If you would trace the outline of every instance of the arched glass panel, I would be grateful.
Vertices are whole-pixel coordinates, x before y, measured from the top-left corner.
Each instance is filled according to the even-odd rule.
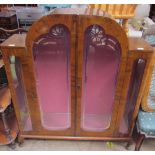
[[[63,130],[69,128],[71,125],[71,119],[70,100],[71,96],[70,91],[70,35],[68,30],[65,26],[61,25],[56,25],[51,28],[51,29],[49,33],[41,36],[35,41],[33,48],[34,61],[35,67],[35,71],[37,91],[38,96],[39,100],[41,115],[42,119],[41,117],[43,127],[49,130]]]
[[[121,52],[120,45],[117,40],[113,37],[109,35],[105,34],[103,28],[98,25],[89,26],[85,32],[85,37],[84,44],[85,46],[84,51],[83,70],[82,93],[82,118],[81,125],[83,130],[90,131],[100,132],[109,128],[110,126],[111,119],[114,102],[115,92],[117,80],[117,76],[119,67]]]

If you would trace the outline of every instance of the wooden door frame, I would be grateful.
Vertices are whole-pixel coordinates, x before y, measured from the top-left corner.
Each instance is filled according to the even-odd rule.
[[[33,81],[35,82],[31,83],[31,87],[28,91],[27,89],[27,94],[33,87],[34,92],[34,96],[36,96],[36,105],[35,107],[39,107],[39,103],[37,95],[36,87],[36,83],[34,75],[33,53],[33,42],[39,37],[44,34],[48,33],[51,28],[56,25],[60,24],[66,26],[70,33],[71,44],[70,45],[70,54],[71,82],[71,124],[71,128],[64,130],[60,131],[48,130],[44,129],[41,124],[41,117],[40,110],[41,109],[37,108],[38,113],[39,111],[39,116],[36,116],[35,120],[40,127],[42,127],[40,133],[44,133],[52,135],[74,135],[75,129],[75,114],[74,116],[75,110],[75,32],[75,23],[73,19],[73,16],[65,15],[48,15],[43,17],[35,23],[33,25],[30,29],[27,35],[26,40],[26,45],[28,53],[30,57],[29,62],[31,66],[32,72],[33,77],[30,78],[35,80]],[[25,75],[25,79],[27,79],[28,78],[26,74]],[[37,130],[35,126],[33,130]]]
[[[128,86],[130,81],[129,78],[125,79],[126,75],[126,68],[128,49],[128,40],[126,35],[121,26],[117,24],[114,20],[111,19],[106,17],[90,16],[81,16],[83,15],[79,16],[78,25],[78,51],[77,49],[78,55],[78,66],[77,81],[78,85],[77,92],[77,121],[76,119],[77,124],[77,128],[76,135],[81,136],[91,136],[98,137],[103,136],[101,137],[112,136],[117,136],[117,132],[119,128],[120,123],[120,119],[123,112],[123,109],[126,103],[127,89],[122,90],[123,85],[123,81],[126,80]],[[105,31],[105,33],[114,37],[115,37],[120,44],[121,48],[121,57],[117,83],[116,91],[115,96],[114,105],[110,127],[110,128],[102,132],[93,132],[85,131],[80,128],[81,126],[81,102],[82,82],[82,73],[83,55],[84,47],[82,43],[84,43],[84,37],[85,31],[90,25],[94,25],[95,24],[101,26]],[[121,116],[120,114],[118,119],[118,113],[121,112]],[[122,108],[117,108],[120,106]]]

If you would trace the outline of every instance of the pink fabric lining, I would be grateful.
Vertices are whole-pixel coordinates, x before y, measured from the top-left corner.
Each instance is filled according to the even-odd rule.
[[[64,129],[69,127],[71,122],[70,117],[70,71],[69,56],[67,56],[69,51],[68,45],[66,46],[65,41],[70,39],[55,38],[50,36],[43,35],[43,38],[37,46],[35,46],[35,54],[34,52],[36,75],[37,85],[37,89],[42,117],[42,124],[45,128],[53,130],[59,130]],[[107,45],[95,46],[87,46],[87,52],[84,57],[85,57],[83,69],[82,100],[82,128],[86,130],[93,131],[102,131],[108,128],[110,124],[114,101],[116,83],[117,81],[117,74],[119,66],[120,58],[120,52],[117,45],[117,41],[113,37],[107,36]],[[89,43],[84,43],[87,45]]]
[[[103,131],[109,128],[110,126],[111,118],[113,110],[115,93],[117,79],[117,75],[119,67],[120,59],[120,48],[119,44],[116,39],[110,36],[104,34],[104,30],[99,26],[95,25],[94,26],[90,26],[87,30],[85,34],[85,42],[84,59],[83,70],[82,93],[82,121],[81,125],[84,130],[91,131]]]
[[[89,51],[87,63],[86,67],[86,77],[83,77],[83,84],[82,95],[83,115],[83,126],[86,130],[101,131],[102,131],[108,128],[110,124],[111,118],[114,102],[115,91],[117,76],[117,71],[119,62],[119,58],[116,57],[113,51],[106,47],[101,49],[97,49],[96,51],[92,51],[90,47]],[[92,115],[92,117],[87,117],[88,115]]]
[[[54,33],[55,36],[52,36],[52,34],[43,35],[39,42],[39,44],[34,46],[35,51],[34,52],[35,65],[37,86],[37,90],[41,112],[41,117],[43,127],[50,130],[60,130],[69,128],[71,126],[70,103],[70,84],[70,59],[69,61],[70,50],[69,43],[70,45],[69,37],[68,33],[65,28],[61,29],[57,29],[60,30],[64,30],[64,33],[60,34],[62,36],[58,36],[60,31],[56,31],[58,30],[56,29],[51,30],[50,33]]]

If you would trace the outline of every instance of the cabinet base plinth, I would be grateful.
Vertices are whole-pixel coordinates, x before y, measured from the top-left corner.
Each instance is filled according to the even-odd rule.
[[[23,137],[25,139],[51,139],[55,140],[53,139],[57,140],[55,139],[62,140],[95,140],[110,141],[127,141],[127,142],[132,140],[132,137],[79,137],[75,136],[77,137],[65,136],[54,136],[38,135],[32,135],[24,134],[19,136]]]

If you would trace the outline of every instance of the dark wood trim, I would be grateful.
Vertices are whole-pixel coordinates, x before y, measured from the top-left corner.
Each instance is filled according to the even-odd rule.
[[[21,134],[21,137],[25,138],[29,138],[44,139],[54,139],[69,140],[92,140],[96,141],[94,140],[110,141],[131,141],[131,138],[129,137],[121,137],[123,138],[117,137],[89,137],[91,136],[87,137],[88,136],[83,137],[75,136],[77,137],[72,136],[74,137],[68,136],[48,136],[50,135],[46,136],[48,135],[35,134],[29,135],[31,134]]]
[[[135,151],[139,151],[145,138],[145,135],[144,134],[140,134],[139,132],[138,137],[136,141],[135,150]]]

